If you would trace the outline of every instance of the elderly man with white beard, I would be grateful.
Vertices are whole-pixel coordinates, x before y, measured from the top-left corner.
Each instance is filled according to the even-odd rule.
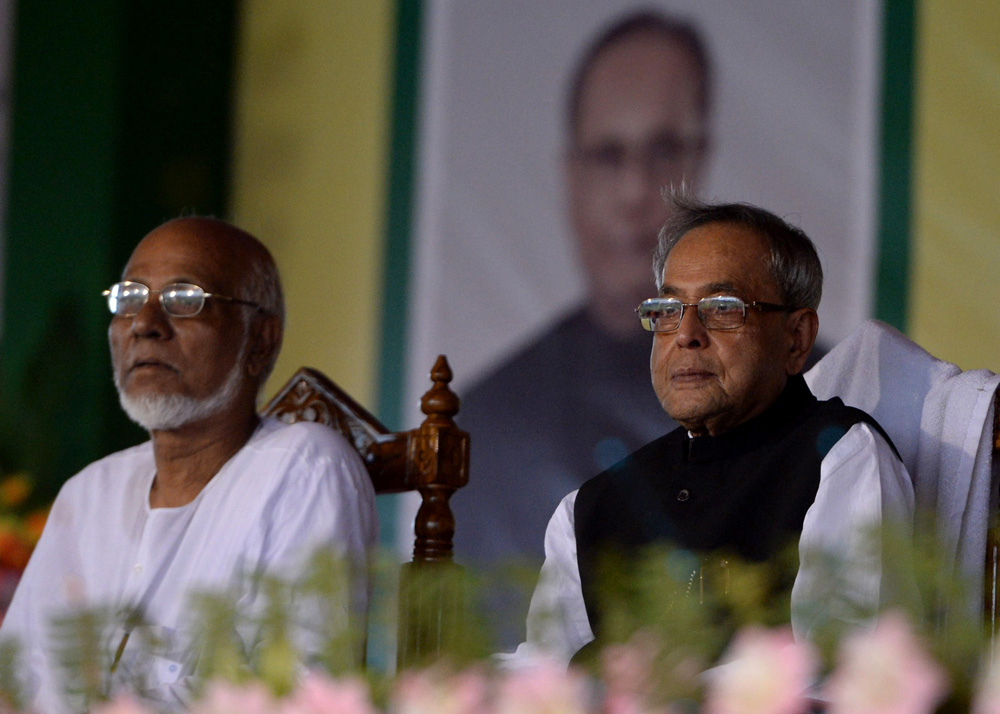
[[[92,463],[63,486],[0,632],[0,639],[17,638],[23,651],[23,684],[34,712],[77,711],[80,704],[66,695],[52,620],[89,606],[104,608],[112,615],[101,641],[110,687],[142,685],[138,694],[166,707],[183,705],[198,677],[194,614],[189,606],[189,594],[235,587],[239,612],[251,616],[264,604],[258,576],[296,577],[317,547],[330,547],[361,566],[377,539],[373,489],[359,457],[342,437],[322,425],[287,425],[257,416],[257,396],[277,357],[283,333],[284,305],[276,267],[266,248],[251,235],[220,220],[194,217],[172,220],[152,231],[138,244],[119,281],[104,292],[112,315],[109,333],[114,379],[124,411],[150,433],[150,441]],[[363,623],[368,587],[363,578],[351,585],[343,616]],[[262,641],[252,617],[233,634],[248,656]],[[299,633],[302,644],[312,641],[308,633]]]

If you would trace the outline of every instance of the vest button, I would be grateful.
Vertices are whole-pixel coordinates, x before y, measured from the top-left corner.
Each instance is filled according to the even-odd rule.
[[[681,502],[687,501],[691,495],[687,489],[683,489],[678,492],[677,496],[677,500]]]

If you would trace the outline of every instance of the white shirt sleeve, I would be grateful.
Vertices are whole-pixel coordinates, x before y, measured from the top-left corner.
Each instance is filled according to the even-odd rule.
[[[526,640],[513,654],[497,656],[500,663],[511,668],[528,666],[544,659],[568,665],[573,655],[594,638],[583,598],[577,555],[574,525],[574,508],[577,491],[573,491],[561,501],[549,522],[545,536],[545,558],[529,609]]]
[[[890,583],[883,568],[880,532],[883,527],[911,530],[914,502],[912,483],[904,466],[878,431],[866,423],[857,423],[832,448],[821,464],[820,482],[815,499],[806,514],[799,542],[800,565],[791,596],[791,620],[796,639],[810,639],[821,626],[832,622],[855,628],[869,622],[889,596],[897,593],[892,587],[911,588],[913,583]]]

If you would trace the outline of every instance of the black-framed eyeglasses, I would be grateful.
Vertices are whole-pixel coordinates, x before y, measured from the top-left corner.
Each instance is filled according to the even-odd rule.
[[[713,330],[733,330],[745,325],[747,307],[764,312],[793,312],[796,308],[789,306],[759,301],[747,302],[736,296],[712,296],[701,299],[696,303],[685,303],[675,298],[652,298],[644,301],[635,309],[642,325],[649,332],[671,332],[678,329],[683,318],[685,308],[696,307],[698,316],[705,328]]]
[[[262,311],[262,307],[256,303],[222,295],[207,292],[199,286],[186,283],[175,283],[167,285],[159,290],[153,290],[141,283],[130,281],[122,281],[114,284],[101,294],[106,297],[109,310],[113,315],[120,317],[133,317],[143,308],[152,293],[158,294],[161,307],[170,316],[182,318],[197,316],[203,308],[206,300],[210,298],[252,307]]]

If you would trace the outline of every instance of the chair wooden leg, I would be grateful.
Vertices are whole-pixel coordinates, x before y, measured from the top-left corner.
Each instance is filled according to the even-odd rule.
[[[401,670],[431,663],[448,650],[449,643],[454,643],[459,632],[467,604],[463,584],[464,568],[452,562],[420,563],[404,563],[400,572],[398,640],[397,647],[397,668]]]

